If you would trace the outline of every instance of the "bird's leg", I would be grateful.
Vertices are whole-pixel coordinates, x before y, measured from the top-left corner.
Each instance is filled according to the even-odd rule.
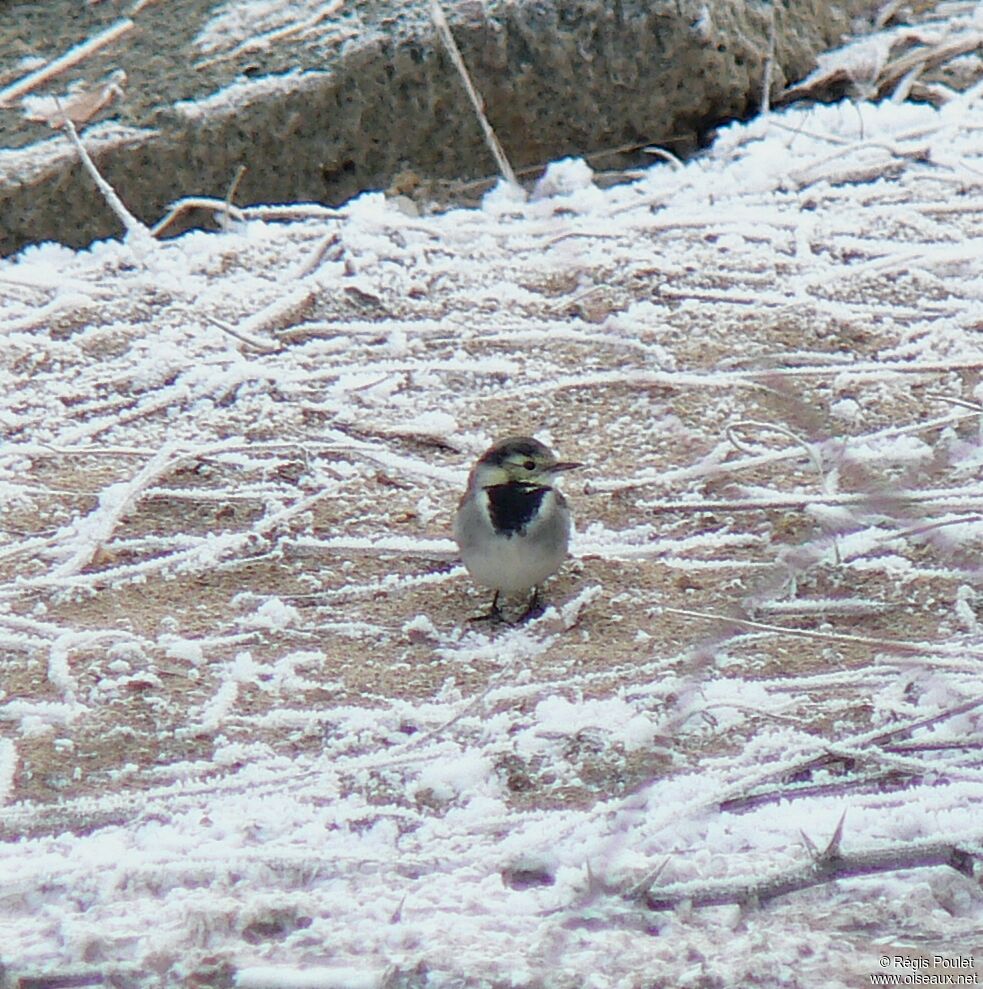
[[[539,590],[538,586],[533,588],[533,593],[529,603],[526,609],[520,617],[516,620],[515,624],[520,624],[532,618],[537,617],[543,613],[543,608],[540,602]]]
[[[504,617],[499,607],[498,602],[500,591],[496,590],[494,594],[491,606],[488,613],[471,617],[469,621],[473,622],[484,621],[505,621]]]

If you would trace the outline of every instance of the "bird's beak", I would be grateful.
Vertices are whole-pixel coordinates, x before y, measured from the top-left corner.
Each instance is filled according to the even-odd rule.
[[[551,466],[549,469],[551,473],[563,472],[582,467],[584,464],[577,462],[560,462]]]

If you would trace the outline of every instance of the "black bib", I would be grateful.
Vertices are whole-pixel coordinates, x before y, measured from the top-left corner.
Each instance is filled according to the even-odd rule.
[[[545,495],[551,488],[515,481],[491,486],[484,488],[488,495],[490,520],[496,532],[506,535],[521,534],[539,509]]]

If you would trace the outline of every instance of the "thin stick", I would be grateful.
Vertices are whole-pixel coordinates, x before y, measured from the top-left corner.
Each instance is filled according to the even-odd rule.
[[[913,71],[920,72],[933,69],[949,61],[979,49],[981,44],[979,34],[974,30],[954,39],[931,48],[922,47],[908,53],[882,68],[877,85],[877,95],[884,95],[893,88]]]
[[[487,143],[502,175],[513,187],[519,187],[515,173],[510,164],[500,143],[484,113],[484,103],[473,84],[442,9],[438,0],[431,0],[431,17],[440,36],[462,80],[476,113]]]
[[[336,231],[324,236],[311,253],[290,276],[295,280],[299,280],[313,273],[321,264],[331,248],[337,247],[338,251],[334,252],[335,258],[344,254],[344,246],[340,234]]]
[[[768,47],[764,68],[762,83],[761,114],[767,116],[770,112],[770,91],[775,57],[776,39],[776,4],[772,4],[769,30]]]
[[[151,232],[154,236],[158,236],[180,216],[185,213],[197,209],[207,209],[219,214],[224,214],[229,221],[235,220],[240,221],[246,217],[244,211],[234,206],[231,202],[205,197],[189,197],[171,204],[164,216],[151,228]]]
[[[667,607],[663,611],[668,613],[714,621],[751,630],[819,640],[867,645],[902,654],[917,655],[937,655],[949,657],[954,655],[968,657],[983,658],[983,650],[959,645],[954,645],[948,648],[926,642],[922,643],[837,633],[828,633],[758,622],[727,615]]]
[[[739,452],[748,455],[752,455],[756,452],[742,441],[737,434],[739,430],[749,427],[755,427],[763,430],[776,432],[790,439],[802,448],[812,463],[818,475],[825,494],[831,494],[826,490],[826,477],[820,454],[815,450],[814,446],[783,425],[776,423],[771,423],[748,419],[744,419],[728,424],[725,429],[726,438]]]
[[[877,14],[874,23],[874,28],[878,30],[884,29],[897,12],[902,6],[905,0],[889,0],[881,9]]]
[[[658,157],[672,165],[674,171],[682,170],[685,166],[679,157],[667,150],[657,146],[647,146],[642,149],[645,153]]]
[[[261,345],[259,338],[253,335],[267,331],[277,332],[295,324],[307,315],[317,299],[317,290],[301,279],[296,286],[239,323],[239,333],[251,338],[254,345]],[[271,353],[281,349],[278,345],[272,347]]]
[[[681,500],[660,501],[646,507],[650,513],[727,511],[732,512],[804,510],[814,506],[868,506],[873,514],[884,511],[885,499],[868,494],[838,494],[834,495],[818,495],[778,496],[771,498],[726,499],[693,501]],[[983,502],[983,490],[962,497],[960,491],[953,491],[951,498],[936,490],[924,492],[914,491],[896,495],[893,503],[908,507],[925,503],[939,510]],[[969,515],[930,526],[932,528],[979,521],[979,515]],[[927,529],[914,528],[890,534],[886,541],[891,541],[906,535],[919,534]],[[595,488],[591,493],[621,489],[615,488]]]
[[[293,221],[307,219],[343,219],[347,215],[344,210],[310,203],[293,205],[258,205],[240,208],[213,197],[186,197],[171,203],[165,215],[151,228],[151,232],[156,236],[183,214],[196,209],[206,209],[214,212],[228,214],[233,220],[259,220],[264,222],[283,221]]]
[[[726,426],[726,437],[739,452],[749,454],[753,452],[740,441],[736,434],[736,430],[747,427],[756,427],[760,429],[776,431],[798,443],[812,463],[818,475],[823,493],[828,495],[834,493],[829,491],[828,478],[822,460],[822,455],[813,444],[809,443],[791,430],[777,423],[770,423],[753,420],[741,420]],[[832,541],[836,565],[842,564],[838,541],[834,533]]]
[[[195,63],[193,68],[200,70],[243,55],[261,51],[289,38],[307,32],[340,10],[344,5],[343,0],[332,0],[332,2],[324,3],[306,20],[298,21],[267,33],[252,37],[229,50]]]
[[[224,322],[208,313],[202,313],[202,318],[230,336],[252,349],[260,353],[269,354],[275,353],[281,348],[257,339],[247,334],[233,329]]]
[[[728,813],[740,813],[755,806],[783,799],[791,799],[844,789],[867,785],[876,780],[887,781],[895,770],[878,776],[855,777],[832,784],[806,786],[796,783],[781,785],[764,790],[759,789],[771,779],[802,779],[815,770],[825,768],[835,763],[851,765],[866,755],[873,759],[891,749],[887,743],[983,706],[983,697],[976,696],[960,704],[932,715],[926,716],[885,731],[875,731],[837,743],[821,754],[796,763],[783,765],[780,771],[763,779],[759,778],[751,790],[722,800],[719,805],[720,811]]]
[[[134,27],[134,21],[124,18],[81,45],[76,46],[46,65],[24,77],[19,81],[0,91],[0,106],[9,103],[81,61],[88,56],[104,47]]]
[[[878,847],[864,852],[842,854],[834,843],[828,853],[824,852],[812,857],[805,865],[787,872],[773,874],[757,882],[748,882],[746,877],[717,883],[683,882],[649,890],[643,894],[642,901],[647,908],[654,910],[668,910],[685,903],[697,907],[731,904],[759,904],[795,891],[828,883],[838,879],[910,869],[947,865],[963,875],[972,876],[974,860],[980,855],[975,841],[963,847],[955,844],[910,842]]]
[[[130,212],[109,183],[102,177],[80,139],[72,121],[62,112],[62,127],[77,150],[84,166],[107,203],[123,224],[129,238],[143,246],[153,244],[153,238],[148,228]]]
[[[231,211],[234,205],[234,198],[240,182],[247,169],[244,164],[240,164],[237,169],[227,192],[224,203],[223,225],[227,230],[231,225],[232,220]]]
[[[974,411],[979,413],[983,413],[983,405],[977,402],[972,402],[955,396],[951,396],[938,393],[926,392],[926,397],[931,398]],[[977,326],[972,329],[981,329],[983,326]]]
[[[72,577],[80,573],[95,557],[105,543],[109,541],[119,521],[153,483],[187,457],[187,453],[168,444],[158,450],[148,463],[128,482],[113,485],[103,490],[98,507],[85,518],[85,525],[81,525],[76,549],[69,558],[58,565],[51,571],[54,578]]]

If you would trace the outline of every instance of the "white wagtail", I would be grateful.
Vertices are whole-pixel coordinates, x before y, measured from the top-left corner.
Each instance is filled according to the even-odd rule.
[[[502,619],[498,604],[499,595],[533,590],[533,596],[520,621],[536,613],[538,606],[538,585],[559,569],[567,555],[571,520],[565,497],[552,485],[558,474],[583,465],[572,462],[560,462],[548,447],[534,439],[523,436],[513,436],[496,443],[479,458],[470,472],[467,488],[457,508],[454,531],[465,567],[475,581],[495,591],[490,612],[480,618]]]

